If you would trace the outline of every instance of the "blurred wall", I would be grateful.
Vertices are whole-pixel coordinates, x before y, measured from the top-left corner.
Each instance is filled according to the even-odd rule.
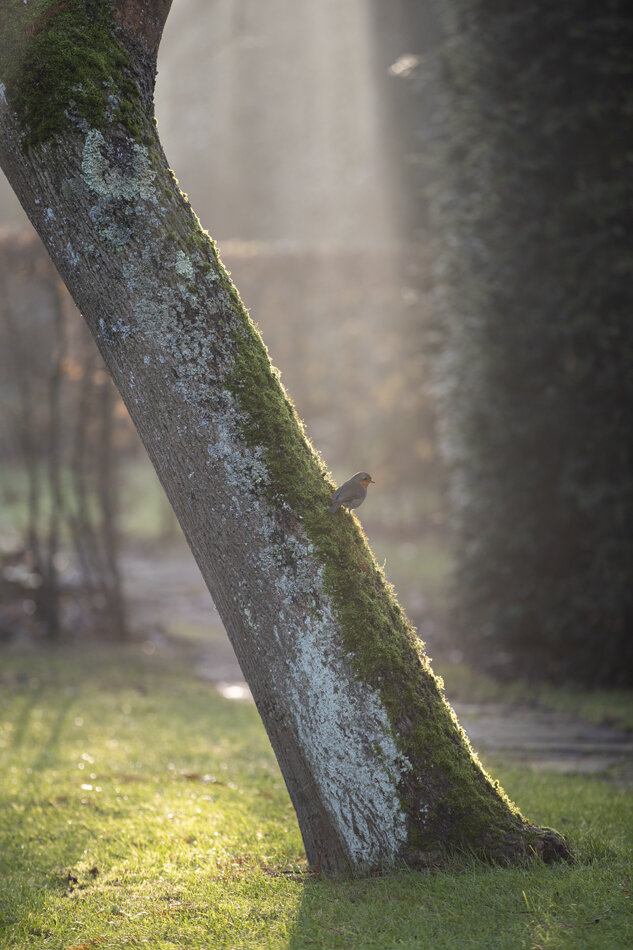
[[[269,0],[265,4],[240,0],[177,0],[168,19],[159,56],[156,109],[161,137],[169,159],[202,222],[219,239],[234,238],[307,246],[326,244],[365,246],[391,242],[393,235],[389,181],[383,166],[373,67],[369,7],[367,0]]]

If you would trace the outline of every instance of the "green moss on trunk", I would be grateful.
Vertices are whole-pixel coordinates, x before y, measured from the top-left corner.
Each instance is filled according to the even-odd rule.
[[[117,38],[110,3],[91,0],[31,0],[27,5],[21,0],[6,0],[0,22],[0,75],[8,102],[17,115],[24,132],[22,143],[24,149],[52,140],[61,133],[74,130],[85,132],[87,128],[102,129],[109,124],[120,122],[135,136],[140,130],[138,115],[140,96],[138,87],[131,75],[129,55]]]

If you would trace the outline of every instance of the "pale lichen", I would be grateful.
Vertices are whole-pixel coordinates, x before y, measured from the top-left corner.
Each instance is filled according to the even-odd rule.
[[[304,754],[316,776],[320,776],[319,786],[328,790],[324,804],[346,842],[350,861],[355,864],[375,865],[377,861],[394,862],[407,843],[407,819],[397,792],[397,787],[404,773],[410,770],[410,763],[397,747],[384,706],[378,693],[366,684],[358,681],[340,651],[340,639],[335,618],[330,608],[324,604],[321,620],[307,618],[301,630],[296,631],[292,671],[286,684]]]
[[[118,199],[125,199],[132,202],[141,199],[155,199],[154,186],[156,175],[148,155],[148,149],[125,136],[109,137],[107,141],[99,129],[90,129],[86,135],[82,158],[82,173],[84,182],[96,194],[111,201]]]
[[[179,276],[184,278],[189,281],[193,281],[195,278],[195,273],[194,268],[190,260],[182,250],[178,250],[176,253],[176,259],[174,265],[174,269]]]

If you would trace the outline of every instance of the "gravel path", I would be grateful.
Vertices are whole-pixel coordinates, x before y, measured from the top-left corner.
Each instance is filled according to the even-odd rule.
[[[475,749],[483,753],[530,764],[534,768],[566,773],[607,774],[620,781],[633,782],[633,735],[608,727],[582,722],[568,715],[515,705],[454,703],[455,710]],[[200,677],[215,684],[224,696],[238,700],[250,700],[250,693],[214,605],[192,557],[186,550],[179,548],[152,554],[151,558],[137,554],[128,554],[124,559],[124,572],[133,621],[141,630],[149,629],[149,642],[166,634],[186,637],[188,642],[200,642],[196,668]]]

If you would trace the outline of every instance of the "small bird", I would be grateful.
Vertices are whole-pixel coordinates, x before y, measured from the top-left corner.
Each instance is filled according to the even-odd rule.
[[[329,513],[334,513],[342,506],[350,510],[359,507],[366,497],[368,485],[371,483],[375,483],[370,475],[366,472],[358,472],[340,486],[334,494],[332,506],[328,509]]]

